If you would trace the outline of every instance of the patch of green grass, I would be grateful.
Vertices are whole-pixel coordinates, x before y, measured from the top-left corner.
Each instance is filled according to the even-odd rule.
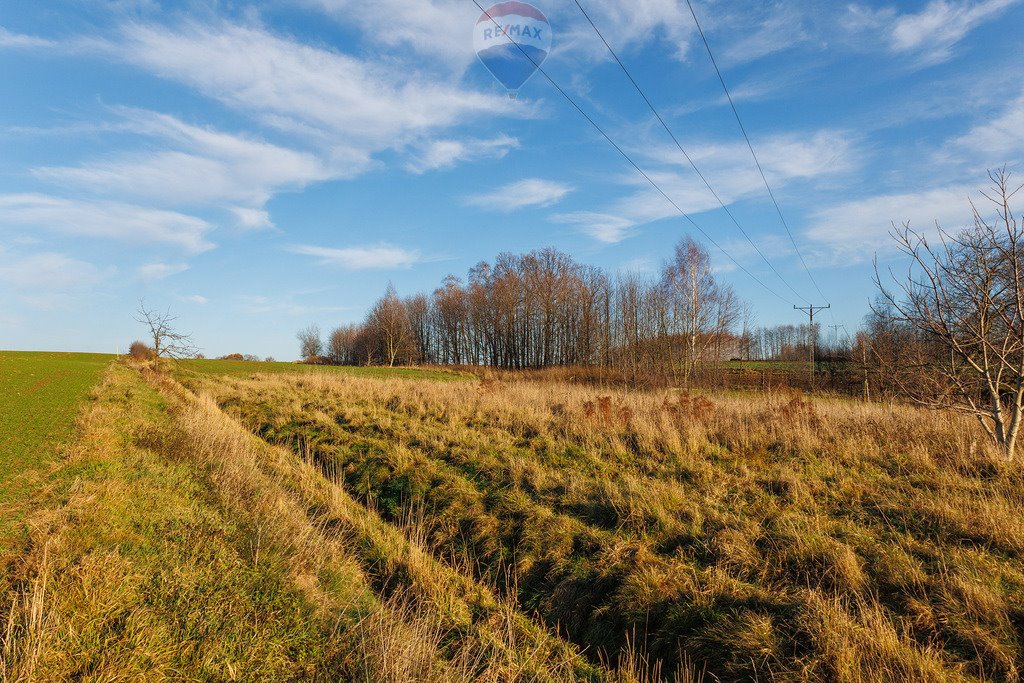
[[[732,361],[724,362],[723,366],[728,369],[791,371],[806,371],[809,363],[805,360],[799,361],[763,361],[751,360],[749,361]]]
[[[30,585],[9,579],[7,594],[0,575],[0,604],[11,607],[6,641],[0,641],[0,680],[267,680],[352,680],[348,622],[325,621],[318,606],[295,580],[296,564],[287,554],[292,551],[262,534],[263,520],[248,516],[245,507],[224,496],[212,470],[190,459],[187,444],[167,411],[164,399],[126,364],[113,365],[95,394],[95,407],[86,413],[81,431],[59,468],[53,470],[33,512],[32,536],[19,563],[25,575],[39,577]],[[355,606],[373,598],[358,575],[337,568],[350,585],[342,597]],[[30,594],[44,617],[34,620],[19,605],[26,604]]]
[[[231,377],[264,374],[284,374],[317,373],[342,374],[358,377],[385,379],[393,378],[406,379],[424,379],[438,381],[454,381],[472,379],[471,375],[443,369],[398,367],[394,368],[380,367],[329,366],[309,365],[298,363],[221,360],[204,359],[200,360],[191,359],[178,362],[178,369],[210,376],[227,376]]]
[[[97,354],[0,351],[0,505],[25,491],[25,476],[53,461],[58,445],[70,436],[77,413],[106,366],[113,360],[113,355]]]

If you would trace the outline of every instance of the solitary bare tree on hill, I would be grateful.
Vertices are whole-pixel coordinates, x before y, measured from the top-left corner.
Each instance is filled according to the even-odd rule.
[[[152,343],[153,352],[157,358],[163,357],[175,359],[186,358],[195,355],[197,349],[194,345],[190,334],[181,332],[175,329],[173,324],[178,318],[170,314],[170,309],[163,312],[148,308],[143,298],[139,300],[139,307],[134,318],[138,322],[147,326]]]
[[[995,206],[995,218],[986,218],[972,202],[974,225],[953,236],[939,228],[938,244],[930,243],[926,236],[905,224],[892,233],[901,251],[911,258],[908,271],[895,292],[883,287],[876,264],[875,281],[882,293],[882,305],[873,307],[874,316],[909,327],[929,343],[930,351],[917,356],[923,373],[916,373],[915,381],[902,383],[905,393],[918,402],[932,407],[953,409],[976,416],[991,439],[1012,461],[1024,411],[1024,231],[1009,202],[1022,187],[1012,188],[1006,169],[989,174],[993,188],[983,195]]]

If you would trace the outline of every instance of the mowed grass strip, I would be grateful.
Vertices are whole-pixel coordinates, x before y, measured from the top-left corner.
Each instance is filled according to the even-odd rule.
[[[105,354],[95,354],[0,351],[0,505],[24,494],[27,482],[31,475],[53,460],[58,446],[70,436],[77,413],[113,356]]]

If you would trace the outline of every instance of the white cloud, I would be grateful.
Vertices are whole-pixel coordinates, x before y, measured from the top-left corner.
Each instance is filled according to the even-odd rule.
[[[618,243],[627,238],[637,223],[630,219],[622,216],[593,212],[570,212],[572,213],[559,214],[552,217],[555,222],[574,226],[581,232],[601,242],[608,244]]]
[[[979,2],[950,2],[946,0],[933,0],[920,13],[904,15],[898,18],[891,28],[893,50],[899,51],[924,51],[929,61],[942,61],[949,58],[952,47],[978,25],[993,17],[1019,0],[983,0]]]
[[[203,305],[207,304],[209,300],[205,297],[197,294],[186,297],[186,300],[199,305]]]
[[[980,162],[980,165],[991,168],[1024,160],[1024,93],[1009,102],[1002,112],[990,120],[972,127],[968,132],[952,141],[947,152],[948,158],[969,158]]]
[[[751,20],[749,12],[752,8],[744,7],[744,14],[732,23],[743,28],[733,32],[734,37],[722,51],[721,62],[728,64],[747,63],[784,50],[811,39],[811,35],[803,26],[803,17],[798,6],[777,4],[772,6],[770,13],[765,16],[758,16],[754,27],[748,27]]]
[[[861,160],[854,136],[850,132],[835,130],[820,130],[796,134],[792,133],[778,134],[756,140],[756,150],[763,169],[773,186],[797,179],[812,179],[827,175],[847,172],[857,167]],[[683,145],[690,157],[720,194],[724,196],[737,196],[763,191],[763,184],[746,144],[741,141],[729,143],[684,141]],[[704,187],[674,144],[646,145],[642,151],[653,160],[666,165],[681,166],[699,187]]]
[[[558,202],[574,190],[571,186],[559,182],[534,178],[530,178],[508,184],[493,191],[472,196],[466,199],[467,204],[487,209],[507,212],[530,207],[546,207]]]
[[[878,9],[857,5],[850,5],[843,23],[853,36],[870,39],[876,35],[881,35],[886,42],[886,46],[892,53],[917,54],[921,67],[946,61],[953,56],[953,48],[969,33],[983,23],[994,18],[1020,0],[932,0],[918,13],[901,14],[893,7]]]
[[[419,252],[385,244],[342,248],[334,248],[305,245],[297,245],[290,248],[293,253],[316,257],[320,265],[339,266],[347,270],[375,270],[408,268],[422,260]]]
[[[38,37],[21,34],[15,34],[0,26],[0,48],[45,48],[52,47],[56,45],[53,41]]]
[[[788,184],[796,182],[819,182],[826,177],[849,172],[861,164],[861,156],[851,135],[840,131],[820,131],[801,135],[789,134],[773,136],[758,142],[758,154],[767,177],[777,196]],[[624,240],[640,225],[668,218],[682,218],[676,208],[641,176],[630,174],[622,177],[622,184],[632,188],[634,192],[610,201],[602,211],[567,214],[557,217],[559,221],[576,225],[585,233],[602,242],[612,243]],[[745,143],[683,142],[684,148],[726,205],[757,197],[767,201],[764,185]],[[675,145],[648,145],[638,146],[638,152],[649,158],[651,163],[645,165],[647,174],[675,203],[681,210],[691,216],[720,208],[719,202],[694,172]]]
[[[183,263],[171,263],[155,262],[142,265],[138,267],[138,274],[143,280],[154,281],[161,280],[171,276],[188,270],[189,266]]]
[[[259,207],[276,192],[283,189],[300,188],[310,183],[326,179],[335,174],[313,155],[274,145],[251,137],[229,134],[187,124],[171,116],[142,110],[117,108],[135,132],[156,138],[177,148],[153,152],[120,154],[108,159],[93,161],[74,167],[46,167],[34,169],[35,176],[64,185],[69,184],[107,195],[127,195],[169,206],[197,206],[225,202],[240,202],[252,207]]]
[[[502,159],[512,150],[519,148],[520,144],[516,138],[505,135],[500,135],[491,139],[472,139],[458,140],[454,139],[432,140],[418,146],[418,150],[413,152],[413,158],[407,163],[407,169],[415,173],[423,173],[427,171],[453,168],[457,163],[485,159]]]
[[[661,38],[670,46],[675,59],[684,59],[695,31],[693,20],[685,3],[677,0],[634,0],[630,3],[616,0],[589,0],[584,6],[603,33],[618,51],[638,45],[649,45],[654,38]],[[574,5],[570,4],[568,10],[571,14],[562,18],[572,22],[564,26],[559,24],[558,44],[560,51],[578,51],[588,58],[608,58],[606,49],[585,19],[581,20],[579,14]],[[703,24],[708,18],[701,16]]]
[[[238,227],[244,230],[258,230],[269,229],[275,227],[273,222],[269,214],[266,210],[243,207],[230,207],[229,210],[235,216]]]
[[[459,70],[475,59],[472,42],[468,37],[464,40],[439,38],[438,31],[450,32],[456,27],[471,27],[481,13],[472,3],[461,0],[377,0],[370,2],[355,0],[307,0],[307,3],[318,7],[345,25],[358,24],[368,41],[391,48],[408,46],[418,54],[435,58]]]
[[[93,286],[104,279],[104,274],[92,264],[59,253],[46,252],[35,254],[0,265],[0,281],[10,285],[19,290],[29,292],[41,291],[46,292],[81,289]]]
[[[816,243],[835,259],[850,264],[870,259],[876,251],[888,251],[895,246],[889,235],[893,224],[900,225],[908,221],[915,229],[931,231],[937,222],[947,231],[954,232],[972,222],[972,212],[969,201],[978,192],[978,186],[954,185],[909,193],[882,195],[841,203],[818,212],[812,218],[811,228],[806,232],[806,237]]]
[[[201,25],[193,22],[175,30],[164,26],[128,25],[124,32],[124,43],[111,48],[122,58],[162,77],[186,84],[209,97],[260,117],[265,123],[287,131],[302,131],[322,136],[331,147],[331,153],[350,163],[376,150],[400,148],[420,135],[466,122],[471,117],[525,111],[527,106],[510,102],[507,98],[466,90],[450,82],[437,79],[408,64],[396,64],[385,60],[365,61],[337,51],[315,47],[276,36],[261,29],[228,24]]]
[[[121,202],[73,200],[41,194],[0,194],[0,224],[22,226],[30,229],[84,237],[112,239],[139,244],[165,244],[195,253],[207,250],[215,246],[206,240],[206,234],[214,227],[202,219],[176,212],[146,208]]]

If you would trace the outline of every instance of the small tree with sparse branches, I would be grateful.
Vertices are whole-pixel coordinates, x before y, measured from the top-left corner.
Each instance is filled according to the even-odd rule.
[[[974,225],[952,236],[940,228],[937,244],[905,224],[892,233],[901,251],[911,259],[907,274],[898,280],[898,289],[894,293],[883,286],[876,266],[875,281],[882,293],[881,306],[872,307],[877,318],[906,326],[920,334],[935,350],[920,356],[915,381],[902,383],[901,390],[913,400],[932,407],[952,409],[976,416],[993,442],[1012,460],[1024,413],[1024,228],[1012,213],[1010,200],[1021,188],[1012,189],[1006,169],[988,174],[994,186],[984,196],[995,206],[995,217],[989,220],[972,204]]]
[[[193,343],[191,334],[181,332],[175,329],[173,324],[178,320],[176,316],[171,315],[170,310],[163,312],[148,308],[145,303],[144,299],[140,299],[139,306],[134,319],[148,328],[154,355],[158,358],[162,357],[175,359],[186,358],[194,356],[198,350]]]
[[[297,339],[300,343],[300,352],[303,359],[309,361],[315,361],[319,359],[323,352],[323,343],[319,327],[315,325],[311,325],[297,333]]]

